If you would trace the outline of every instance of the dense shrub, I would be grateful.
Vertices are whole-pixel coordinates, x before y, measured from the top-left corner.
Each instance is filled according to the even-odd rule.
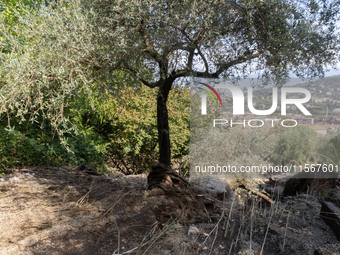
[[[26,125],[17,125],[17,128],[7,129],[3,120],[0,126],[0,174],[10,172],[10,169],[17,166],[30,166],[47,164],[52,166],[65,165],[78,165],[82,164],[95,165],[101,165],[104,160],[104,154],[100,145],[100,137],[94,132],[90,128],[86,130],[80,130],[76,133],[72,132],[63,138],[67,145],[67,148],[62,144],[59,136],[49,128],[39,128],[42,126],[36,124]],[[15,116],[12,117],[12,124],[16,120]]]
[[[146,172],[150,167],[158,158],[158,145],[156,115],[156,99],[157,89],[151,89],[145,86],[127,86],[114,94],[106,96],[104,100],[100,95],[96,96],[99,100],[94,102],[94,107],[90,107],[90,103],[82,104],[87,106],[76,110],[72,110],[75,114],[73,118],[80,125],[82,129],[92,128],[95,132],[105,140],[105,154],[109,162],[116,168],[126,174]],[[172,151],[172,157],[180,157],[188,153],[187,149],[188,147],[190,131],[189,126],[189,90],[186,88],[175,87],[170,93],[168,103],[170,132]]]

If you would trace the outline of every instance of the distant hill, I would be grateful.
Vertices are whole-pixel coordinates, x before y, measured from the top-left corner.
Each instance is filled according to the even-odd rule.
[[[297,78],[292,78],[283,86],[291,86],[300,85],[297,87],[316,87],[324,85],[325,86],[332,88],[339,88],[340,86],[340,75],[333,75],[335,76],[331,76],[322,78],[318,78],[311,81],[308,81]],[[248,79],[243,79],[238,82],[238,86],[242,88],[250,87],[251,86],[255,84],[256,85],[261,85],[261,84],[257,79],[253,78],[246,78]],[[270,83],[264,88],[270,88],[276,85],[274,83]],[[257,86],[254,88],[258,87],[258,89],[265,89],[258,86]]]
[[[262,81],[260,79],[254,78],[244,78],[246,79],[241,79],[235,83],[233,82],[236,82],[228,79],[218,79],[220,80],[214,79],[201,79],[197,80],[197,81],[209,84],[213,86],[215,82],[216,83],[220,83],[233,84],[240,88],[245,88],[253,86],[256,89],[270,88],[276,85],[272,82],[271,82],[266,85],[264,85]],[[303,80],[299,78],[292,78],[283,86],[291,86],[303,83],[306,83],[306,80]],[[317,79],[313,80],[316,81]]]
[[[241,88],[245,88],[256,85],[255,86],[255,88],[262,89],[261,87],[262,83],[261,84],[260,80],[253,78],[247,78],[239,81],[237,85]],[[306,81],[298,78],[292,78],[283,86],[294,86],[292,85],[300,84],[305,82]],[[270,88],[276,85],[273,83],[269,83],[269,84],[264,87],[266,88]]]
[[[340,88],[340,75],[334,75],[336,76],[331,76],[320,79],[318,79],[309,83],[307,83],[299,84],[299,87],[320,87],[325,86],[328,88]]]

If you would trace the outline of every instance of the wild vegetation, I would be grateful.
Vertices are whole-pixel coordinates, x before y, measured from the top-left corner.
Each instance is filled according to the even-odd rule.
[[[64,165],[89,165],[104,171],[110,168],[128,174],[146,173],[157,159],[159,154],[157,139],[157,129],[155,121],[156,115],[156,102],[152,99],[157,91],[138,86],[124,88],[119,91],[119,96],[109,96],[105,99],[98,94],[91,108],[88,96],[80,96],[71,102],[69,107],[65,110],[64,114],[72,125],[73,129],[60,138],[58,134],[52,127],[48,120],[40,118],[31,123],[19,124],[19,119],[13,114],[9,114],[11,128],[9,128],[7,118],[2,119],[1,123],[0,158],[0,172],[7,172],[15,166],[28,166],[49,164],[53,166]],[[169,118],[171,127],[174,132],[172,136],[173,155],[174,160],[188,154],[189,132],[189,100],[188,89],[177,87],[170,92],[169,107],[171,111]],[[66,142],[66,146],[62,145],[61,138]]]
[[[325,68],[339,62],[339,37],[338,33],[339,1],[321,0],[294,1],[286,0],[185,0],[181,1],[149,0],[70,0],[64,1],[0,0],[0,253],[11,254],[229,254],[317,254],[321,248],[340,245],[333,233],[320,217],[322,203],[314,196],[338,202],[336,179],[321,181],[307,179],[304,183],[291,181],[291,195],[306,192],[295,197],[282,197],[282,179],[231,179],[208,176],[191,178],[190,182],[181,176],[188,177],[191,157],[197,157],[203,164],[217,157],[236,165],[323,163],[340,164],[340,135],[321,140],[309,127],[240,130],[235,128],[212,132],[206,123],[219,113],[220,108],[209,107],[208,115],[200,119],[190,116],[190,108],[199,109],[199,100],[190,100],[192,90],[186,86],[196,78],[230,78],[233,82],[254,72],[263,84],[273,82],[280,87],[293,72],[299,77],[313,78],[324,75]],[[179,175],[170,165],[180,167]]]
[[[148,102],[152,93],[157,101],[156,108],[158,147],[147,137],[155,134],[148,128],[136,136],[127,131],[132,127],[126,122],[127,128],[126,137],[116,137],[121,144],[115,149],[110,149],[113,154],[119,151],[120,155],[111,155],[112,159],[126,157],[129,166],[134,164],[138,155],[143,155],[139,149],[148,147],[145,154],[152,158],[153,154],[147,153],[150,148],[157,148],[159,162],[169,166],[171,155],[177,156],[187,151],[185,138],[171,143],[170,135],[176,136],[177,130],[169,129],[168,99],[175,82],[186,81],[185,77],[239,77],[255,70],[265,81],[273,80],[279,84],[283,84],[290,72],[312,78],[323,74],[325,66],[335,64],[338,58],[337,51],[339,47],[335,19],[338,13],[338,3],[321,1],[297,2],[271,0],[265,1],[214,1],[210,3],[193,1],[173,2],[151,0],[147,1],[60,1],[54,2],[2,1],[1,46],[0,90],[1,96],[1,117],[8,129],[13,131],[14,123],[34,123],[42,129],[53,130],[54,136],[69,155],[78,155],[86,162],[101,164],[102,159],[95,157],[109,148],[107,136],[114,135],[94,132],[108,128],[109,119],[93,118],[90,123],[87,118],[97,111],[96,102],[119,101],[121,88],[146,86],[155,90],[148,95]],[[71,142],[83,138],[81,149]],[[90,152],[96,159],[88,157],[88,150],[97,150],[99,154]],[[151,163],[142,161],[142,170]],[[106,118],[117,118],[109,113],[105,113]],[[170,145],[177,146],[171,154]],[[83,110],[79,106],[81,101],[85,105]],[[84,116],[84,121],[79,120],[79,114]],[[98,127],[102,120],[103,127]],[[93,128],[86,123],[91,125],[97,122]]]

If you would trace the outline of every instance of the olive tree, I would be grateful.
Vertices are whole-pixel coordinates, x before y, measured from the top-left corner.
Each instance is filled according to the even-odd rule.
[[[158,89],[157,100],[157,117],[159,152],[159,162],[164,166],[170,166],[170,134],[168,119],[167,101],[169,93],[177,79],[188,77],[217,78],[226,77],[237,77],[256,72],[264,79],[272,80],[281,85],[293,71],[298,77],[312,78],[323,75],[326,68],[337,63],[339,55],[339,41],[336,24],[340,1],[316,0],[294,1],[286,0],[184,0],[180,1],[174,0],[100,0],[90,1],[73,0],[54,6],[48,11],[43,20],[36,23],[39,28],[37,36],[45,47],[36,46],[37,53],[30,54],[54,61],[38,62],[34,78],[30,79],[27,73],[33,71],[20,72],[32,82],[38,81],[47,84],[54,84],[56,95],[54,99],[63,100],[77,89],[78,84],[85,85],[101,77],[104,84],[106,79],[111,79],[115,71],[127,72],[148,87]],[[171,174],[165,167],[153,168],[148,179],[149,183],[158,183]],[[57,71],[45,66],[52,63]],[[42,52],[42,48],[46,49],[51,55]],[[4,83],[9,84],[11,79],[7,79]],[[44,25],[49,32],[42,29]]]
[[[323,1],[287,1],[267,0],[259,1],[241,0],[237,1],[229,0],[202,1],[198,0],[176,1],[149,0],[143,1],[128,1],[101,0],[92,3],[97,14],[95,23],[98,30],[98,42],[106,47],[95,57],[103,58],[101,63],[111,70],[120,69],[130,72],[147,86],[158,89],[157,102],[157,119],[160,154],[159,162],[170,166],[170,135],[167,106],[168,94],[177,78],[192,77],[213,78],[239,76],[255,70],[261,70],[261,76],[267,79],[272,79],[281,85],[292,71],[300,77],[314,77],[322,75],[326,65],[333,64],[338,60],[339,39],[336,34],[335,18],[338,12],[339,2]],[[157,172],[163,171],[160,167]]]

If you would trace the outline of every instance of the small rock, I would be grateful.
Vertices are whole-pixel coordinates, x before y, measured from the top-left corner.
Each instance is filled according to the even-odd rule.
[[[10,181],[9,179],[10,183],[15,183],[20,181],[20,178],[16,177],[11,178]]]
[[[195,235],[200,233],[199,229],[193,226],[190,226],[189,230],[188,231],[188,235],[192,234]]]
[[[209,194],[215,198],[222,200],[226,199],[229,200],[233,197],[233,194],[228,183],[224,177],[225,176],[218,176],[204,175],[202,176],[194,176],[190,177],[190,184],[194,186],[197,190],[199,192],[205,193]]]

